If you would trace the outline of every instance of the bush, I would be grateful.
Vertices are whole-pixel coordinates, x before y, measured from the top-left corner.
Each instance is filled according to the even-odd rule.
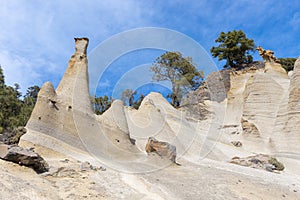
[[[294,65],[296,60],[296,58],[278,58],[279,62],[286,71],[288,72],[294,69]]]
[[[285,167],[284,166],[284,165],[275,158],[273,157],[272,157],[267,161],[271,164],[274,165],[276,170],[283,171]]]

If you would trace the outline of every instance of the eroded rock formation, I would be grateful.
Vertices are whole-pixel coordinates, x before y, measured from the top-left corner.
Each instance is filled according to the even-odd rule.
[[[90,153],[103,157],[106,159],[111,159],[115,156],[120,157],[118,152],[121,149],[131,152],[137,152],[133,145],[134,141],[130,138],[125,115],[123,104],[118,101],[114,102],[110,110],[104,116],[96,116],[93,111],[90,98],[88,78],[88,69],[86,53],[89,39],[85,38],[75,38],[75,52],[70,59],[65,73],[56,90],[50,82],[46,82],[42,87],[38,95],[37,102],[30,118],[26,126],[28,133],[21,138],[20,145],[24,147],[36,146],[49,149],[59,153],[71,156],[78,159],[85,157]],[[113,148],[108,148],[109,144]]]
[[[264,49],[260,46],[255,49],[258,50],[261,57],[262,57],[265,62],[278,62],[275,56],[274,57],[274,52],[270,50],[266,50]]]
[[[50,82],[45,83],[39,93],[37,103],[26,127],[28,131],[21,139],[20,144],[25,147],[32,146],[40,146],[75,157],[82,153],[91,153],[104,162],[110,162],[114,166],[118,166],[130,160],[130,167],[134,166],[140,170],[142,165],[146,168],[150,166],[149,157],[145,157],[145,146],[147,145],[146,152],[156,151],[160,155],[166,155],[170,160],[175,161],[175,155],[191,161],[198,160],[200,156],[217,160],[226,160],[238,153],[242,154],[256,152],[270,154],[288,151],[295,154],[300,150],[296,144],[299,140],[298,128],[299,98],[299,82],[299,58],[291,79],[277,62],[257,62],[241,70],[224,70],[210,74],[203,85],[196,92],[191,92],[180,109],[174,109],[159,93],[151,93],[145,97],[139,109],[137,110],[124,107],[122,102],[118,100],[114,101],[110,109],[103,114],[96,116],[93,112],[90,100],[88,83],[86,49],[88,44],[88,38],[75,39],[76,50],[70,61],[67,69],[56,91]],[[158,144],[160,140],[167,142],[162,150],[156,149],[149,144]],[[231,150],[223,150],[223,144],[230,145]],[[167,149],[170,142],[174,145],[171,149]],[[151,139],[154,135],[157,140]],[[176,155],[173,151],[176,146]]]
[[[24,135],[21,140],[21,145],[27,146],[25,142],[33,143],[37,145],[47,146],[48,148],[58,150],[60,145],[56,146],[56,140],[62,141],[68,145],[84,150],[85,148],[79,138],[73,116],[73,110],[77,109],[88,114],[92,114],[92,109],[89,95],[88,82],[88,77],[86,51],[88,44],[88,38],[75,38],[76,51],[72,56],[70,60],[66,71],[56,91],[50,82],[46,82],[42,87],[38,95],[38,100],[30,118],[26,126],[28,130],[28,134]],[[81,103],[81,109],[74,107],[73,102],[74,98]]]
[[[283,152],[288,152],[293,154],[297,154],[300,150],[299,142],[300,140],[300,95],[300,56],[296,61],[294,67],[293,74],[290,81],[289,88],[284,92],[285,98],[285,103],[280,111],[277,116],[275,133],[276,138],[280,138],[285,140],[285,143],[278,144],[278,148]]]
[[[256,191],[249,198],[261,197],[267,199],[283,196],[287,199],[297,199],[299,188],[299,124],[300,114],[299,101],[299,58],[295,66],[294,74],[290,78],[278,63],[272,62],[261,62],[238,71],[230,70],[212,73],[207,79],[206,84],[189,96],[193,106],[189,108],[193,115],[187,115],[185,105],[178,109],[173,108],[160,93],[151,93],[145,97],[138,110],[127,107],[119,100],[114,101],[110,109],[102,115],[95,116],[90,103],[88,85],[86,49],[88,42],[86,38],[75,39],[76,50],[70,61],[64,76],[56,91],[50,82],[44,84],[38,96],[38,100],[31,117],[26,127],[28,132],[21,137],[20,145],[24,147],[35,146],[35,151],[44,157],[50,165],[49,172],[41,176],[30,174],[31,170],[0,160],[2,170],[0,170],[2,192],[1,198],[28,199],[44,197],[48,199],[158,199],[204,199],[245,198],[245,192]],[[230,164],[230,159],[232,163],[273,171],[281,169],[278,159],[284,164],[287,173],[275,174]],[[87,153],[88,151],[101,161],[101,165],[94,165]],[[168,167],[171,161],[180,160],[181,167],[174,166]],[[29,192],[16,195],[16,190]],[[11,149],[5,146],[5,153]],[[216,191],[215,185],[221,186]],[[109,169],[98,167],[103,165]],[[162,159],[165,155],[169,159]]]

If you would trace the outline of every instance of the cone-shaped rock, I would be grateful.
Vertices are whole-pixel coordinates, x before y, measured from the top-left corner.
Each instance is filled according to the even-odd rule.
[[[57,148],[62,146],[57,144],[56,140],[62,141],[68,145],[84,150],[84,145],[82,144],[77,131],[73,113],[74,110],[88,114],[92,113],[91,101],[90,101],[88,81],[88,69],[86,52],[89,40],[86,38],[75,38],[75,42],[76,48],[75,52],[70,59],[65,73],[56,91],[54,90],[53,86],[50,82],[46,82],[42,87],[39,93],[37,102],[30,118],[26,126],[28,133],[21,138],[20,144],[26,146],[27,142],[47,147],[48,148],[59,151]]]

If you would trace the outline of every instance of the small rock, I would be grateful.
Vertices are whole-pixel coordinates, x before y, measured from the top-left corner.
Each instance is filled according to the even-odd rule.
[[[60,160],[60,162],[67,163],[69,162],[69,159],[65,158],[67,159]]]
[[[239,147],[243,146],[241,145],[243,144],[239,141],[233,141],[231,142],[234,146]]]
[[[155,152],[156,153],[161,156],[166,157],[173,162],[176,163],[176,148],[175,146],[170,144],[166,142],[162,142],[157,140],[153,137],[149,137],[145,149],[147,153]]]
[[[83,171],[89,171],[93,170],[96,171],[100,170],[102,171],[106,171],[106,168],[102,166],[98,167],[92,165],[88,162],[86,161],[82,163],[81,162],[80,170]]]
[[[99,170],[104,171],[106,171],[106,168],[102,166],[100,166]]]
[[[262,163],[262,161],[256,158],[252,158],[251,160],[250,158],[250,162],[257,164]]]
[[[275,171],[275,166],[271,164],[265,164],[265,169],[268,171],[273,172],[274,169]]]
[[[81,171],[90,171],[92,168],[91,164],[89,162],[85,161],[86,162],[81,163],[80,168]]]

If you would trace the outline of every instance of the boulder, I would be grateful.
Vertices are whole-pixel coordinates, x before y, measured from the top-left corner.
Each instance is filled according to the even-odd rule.
[[[147,153],[149,153],[154,152],[163,157],[165,157],[172,161],[172,162],[176,163],[176,148],[175,146],[170,144],[166,142],[162,142],[157,140],[153,137],[149,137],[145,149]]]
[[[33,168],[37,173],[41,173],[49,171],[48,170],[48,165],[44,159],[38,154],[36,153],[31,149],[25,149],[16,145],[14,145],[0,144],[0,158],[4,160],[9,161]]]

